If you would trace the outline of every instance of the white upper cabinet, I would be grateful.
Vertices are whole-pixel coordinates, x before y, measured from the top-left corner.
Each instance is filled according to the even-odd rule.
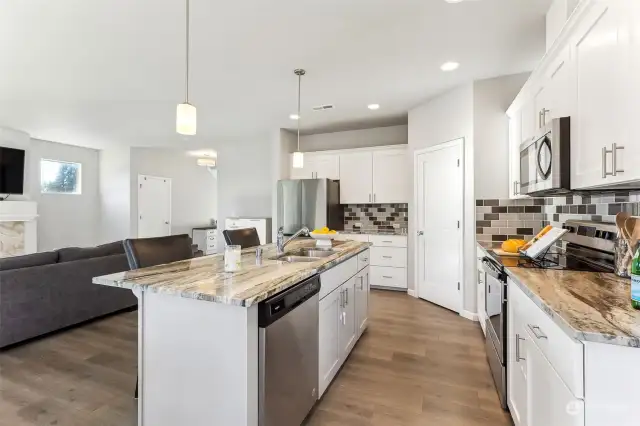
[[[521,134],[518,146],[524,142],[534,138],[538,130],[538,126],[537,124],[534,99],[530,98],[524,103],[521,108]]]
[[[373,152],[373,202],[378,204],[383,203],[408,203],[410,188],[408,174],[409,166],[406,149],[400,149],[398,150],[382,150]]]
[[[509,174],[510,178],[509,193],[511,199],[523,198],[520,194],[520,145],[522,141],[522,114],[521,110],[516,110],[509,118],[509,157],[510,167]]]
[[[339,155],[335,154],[309,153],[305,153],[304,158],[303,168],[296,168],[290,167],[290,175],[291,179],[320,179],[324,178],[329,179],[336,180],[340,179],[339,159]],[[291,165],[292,163],[292,155],[291,157]]]
[[[341,204],[352,204],[373,203],[373,198],[372,182],[373,178],[373,156],[372,152],[353,152],[340,155],[340,200]]]

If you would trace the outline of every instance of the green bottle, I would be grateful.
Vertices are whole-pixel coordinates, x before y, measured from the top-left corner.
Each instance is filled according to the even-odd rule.
[[[632,308],[640,310],[640,247],[638,249],[632,263],[631,274],[631,280],[632,278],[631,286],[631,290]]]

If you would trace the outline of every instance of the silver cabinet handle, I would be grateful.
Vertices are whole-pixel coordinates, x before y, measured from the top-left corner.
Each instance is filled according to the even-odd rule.
[[[528,326],[529,328],[537,339],[548,339],[548,337],[543,333],[542,332],[539,326],[535,326],[528,324]]]
[[[382,243],[387,243],[391,244],[394,242],[392,241],[382,241]]]
[[[391,279],[394,277],[390,276],[382,276],[382,278],[387,279]]]
[[[367,258],[362,258],[363,263],[364,262],[368,262],[370,260]]]
[[[340,293],[340,307],[343,308],[344,308],[344,290],[341,290]]]
[[[525,339],[520,337],[520,335],[518,334],[516,334],[516,362],[525,361],[526,359],[521,357],[520,345],[520,341],[524,341]]]
[[[376,202],[376,195],[374,192],[373,197],[373,201]]]
[[[623,146],[618,146],[615,142],[612,146],[612,157],[613,155],[612,162],[613,163],[612,170],[612,175],[617,177],[617,173],[624,173],[624,169],[620,170],[618,170],[617,165],[617,153],[619,150],[623,150],[626,148]]]
[[[348,306],[349,304],[349,299],[348,297],[349,293],[348,289],[345,289],[345,306]]]
[[[423,236],[424,234],[424,232],[422,231],[417,231],[417,235],[419,236]]]
[[[373,195],[369,194],[369,202],[373,201],[372,200],[372,196]]]
[[[363,290],[364,284],[363,286],[364,277],[362,276],[359,277],[360,280],[360,284],[359,289],[362,290]]]
[[[388,259],[392,259],[392,256],[382,256],[383,258]]]

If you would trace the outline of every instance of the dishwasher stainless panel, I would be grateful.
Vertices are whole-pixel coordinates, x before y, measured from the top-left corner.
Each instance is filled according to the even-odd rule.
[[[274,303],[267,303],[262,310],[268,311],[278,318],[267,324],[262,311],[259,318],[259,426],[299,426],[313,407],[318,398],[318,362],[319,292],[320,286],[319,279],[315,277],[294,287],[281,296],[276,296],[269,300],[276,299]]]

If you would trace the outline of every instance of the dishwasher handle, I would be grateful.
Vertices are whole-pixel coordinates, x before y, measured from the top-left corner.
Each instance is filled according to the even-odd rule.
[[[258,327],[265,328],[272,324],[313,297],[320,292],[321,284],[319,275],[315,275],[261,302],[258,306]]]

